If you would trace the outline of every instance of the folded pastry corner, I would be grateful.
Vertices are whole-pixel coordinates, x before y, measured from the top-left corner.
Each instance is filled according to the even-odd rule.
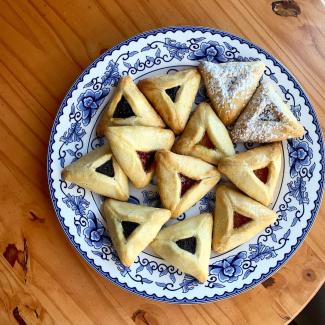
[[[193,103],[199,87],[201,77],[197,69],[187,69],[175,73],[141,80],[138,85],[140,90],[141,90],[153,105],[168,126],[177,134],[181,133],[185,127],[190,114]]]
[[[127,266],[131,266],[135,259],[154,239],[163,225],[170,219],[170,212],[169,210],[144,206],[122,202],[110,199],[107,199],[103,204],[103,212],[107,225],[107,229],[112,240],[115,249],[122,263]]]
[[[97,135],[103,136],[107,127],[114,125],[138,125],[142,126],[165,127],[164,123],[145,97],[140,91],[134,82],[131,77],[127,76],[120,79],[115,91],[103,112],[97,127]]]
[[[263,143],[279,141],[303,136],[305,132],[303,127],[298,121],[270,82],[263,82],[258,88],[246,107],[235,124],[231,134],[232,139],[235,143],[240,142],[248,142]]]
[[[156,158],[157,164],[156,169],[156,173],[159,193],[161,201],[164,207],[170,210],[173,218],[175,218],[191,207],[197,202],[210,190],[217,184],[220,179],[220,174],[216,167],[197,158],[176,154],[166,150],[156,152]]]
[[[155,155],[156,151],[164,149],[170,149],[174,142],[175,137],[172,131],[170,130],[160,128],[139,126],[112,126],[107,129],[105,134],[115,158],[123,170],[135,187],[140,188],[144,187],[149,184],[153,176],[155,168]]]
[[[261,61],[237,62],[230,62],[218,64],[206,61],[202,61],[199,67],[201,73],[210,99],[213,107],[221,120],[226,125],[233,124],[252,96],[257,87],[265,69],[265,64]]]
[[[208,268],[211,249],[211,239],[212,235],[213,219],[211,214],[205,213],[185,220],[164,228],[160,231],[154,241],[152,242],[151,247],[156,253],[170,263],[178,268],[182,271],[191,275],[201,282],[205,282],[208,277]]]
[[[212,246],[213,250],[219,253],[224,253],[244,243],[262,231],[276,220],[277,216],[275,212],[231,187],[224,185],[217,186],[216,195],[216,200],[214,220]]]
[[[94,150],[67,166],[63,169],[62,174],[63,179],[69,181],[87,189],[107,197],[109,197],[124,201],[128,200],[129,192],[128,181],[127,177],[113,156],[109,146],[106,144]]]
[[[220,159],[226,156],[230,156],[235,154],[234,147],[226,128],[217,116],[208,103],[201,103],[196,109],[190,119],[185,129],[180,137],[174,145],[172,150],[177,153],[196,157],[213,164],[217,164]]]
[[[254,199],[265,205],[269,205],[273,200],[277,184],[280,176],[282,161],[282,149],[280,143],[276,143],[262,146],[232,156],[224,158],[219,161],[218,170],[223,174],[242,191]]]

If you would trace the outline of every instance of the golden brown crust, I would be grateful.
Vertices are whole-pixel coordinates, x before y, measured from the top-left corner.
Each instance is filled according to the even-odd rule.
[[[139,156],[137,152],[152,152],[164,149],[170,149],[174,142],[175,137],[172,131],[160,128],[137,126],[122,126],[116,127],[108,127],[105,134],[111,147],[114,156],[135,187],[140,188],[147,186],[152,178],[154,173],[154,169],[145,172]]]
[[[200,83],[200,75],[196,69],[186,69],[188,70],[179,71],[174,74],[155,77],[142,80],[139,82],[138,87],[150,101],[168,126],[177,134],[181,133],[185,127]],[[170,89],[179,86],[181,87],[177,92],[175,102],[170,98],[166,92],[166,89]]]
[[[120,79],[114,93],[110,99],[109,102],[103,112],[97,128],[97,135],[103,136],[107,127],[114,125],[134,125],[160,127],[166,127],[160,116],[155,111],[142,93],[141,93],[131,77],[127,76]],[[122,95],[132,108],[132,110],[135,115],[127,118],[114,118],[113,116],[117,105],[121,99]]]
[[[205,61],[200,64],[199,69],[203,77],[207,90],[208,95],[212,103],[212,105],[222,122],[226,125],[233,124],[250,99],[257,87],[266,65],[262,61],[240,62],[232,62],[216,64],[214,63]]]
[[[111,151],[108,145],[105,145],[92,151],[71,164],[65,167],[62,173],[63,179],[74,183],[89,190],[105,196],[114,198],[120,200],[125,201],[128,199],[129,193],[128,180],[125,174],[113,156]],[[114,173],[114,177],[110,177],[100,173],[96,172],[96,168],[100,166],[112,158]]]
[[[218,170],[223,174],[242,191],[254,199],[265,205],[269,205],[272,201],[274,196],[276,187],[280,176],[282,161],[282,148],[280,143],[274,143],[274,144],[262,146],[243,152],[231,157],[227,157],[220,160],[218,166]],[[254,171],[268,166],[268,174],[267,181],[265,184],[255,175]]]
[[[234,148],[227,130],[208,103],[201,103],[196,109],[190,119],[183,133],[174,145],[172,150],[177,153],[185,155],[188,155],[199,158],[205,161],[216,165],[220,159],[226,156],[230,156],[235,154]],[[200,144],[200,142],[206,133],[209,139],[214,146],[214,148],[209,148]]]
[[[156,163],[157,161],[156,171],[158,187],[161,201],[164,207],[170,210],[173,218],[176,218],[202,198],[220,179],[220,174],[215,167],[197,158],[186,156],[176,154],[166,150],[163,150],[156,153]],[[189,178],[198,182],[191,187],[181,196],[181,180],[179,174],[182,174]]]
[[[166,223],[170,217],[170,212],[169,210],[137,205],[109,199],[103,203],[103,211],[106,221],[108,230],[114,246],[121,261],[124,265],[129,266],[133,263],[135,259],[154,239],[165,222]],[[125,237],[123,231],[122,221],[127,221],[137,223],[139,224],[127,239]]]
[[[284,102],[271,83],[263,82],[258,88],[245,109],[235,124],[231,134],[232,140],[235,142],[246,142],[265,143],[285,140],[290,138],[301,137],[305,132],[303,127],[297,120],[288,107]]]
[[[212,246],[213,250],[222,253],[226,252],[242,244],[252,238],[276,220],[277,216],[275,212],[232,188],[224,185],[217,186],[216,195],[216,204],[214,216],[214,224]],[[244,224],[238,228],[234,228],[234,214],[235,212],[251,219],[248,223]]]
[[[208,277],[208,268],[211,249],[211,242],[213,219],[211,214],[206,213],[195,217],[190,218],[167,227],[161,230],[151,245],[154,251],[168,262],[180,269],[180,270],[193,276],[201,282],[205,282]],[[179,247],[175,242],[179,240],[188,238],[195,237],[196,239],[196,246],[195,255]]]

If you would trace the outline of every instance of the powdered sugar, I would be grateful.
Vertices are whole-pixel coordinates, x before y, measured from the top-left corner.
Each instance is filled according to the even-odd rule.
[[[278,138],[278,132],[275,131],[280,129],[279,123],[275,122],[261,123],[257,123],[251,120],[249,120],[245,128],[237,128],[231,131],[231,136],[234,142],[255,142],[262,143],[274,141]]]
[[[283,127],[289,124],[289,121],[285,113],[286,108],[284,103],[271,85],[267,83],[263,83],[259,87],[248,104],[245,110],[239,118],[236,123],[233,130],[231,132],[231,136],[234,142],[268,142],[276,140],[279,138],[279,133],[283,133]]]
[[[201,68],[209,96],[215,107],[219,107],[226,111],[231,111],[245,106],[255,90],[257,86],[265,65],[259,61],[254,61],[252,62],[232,62],[220,64],[216,64],[209,62],[204,62],[201,64]]]
[[[274,104],[272,102],[271,104],[267,104],[264,110],[259,115],[259,117],[258,117],[260,121],[267,121],[280,122],[279,114],[280,113],[276,111],[276,108]]]

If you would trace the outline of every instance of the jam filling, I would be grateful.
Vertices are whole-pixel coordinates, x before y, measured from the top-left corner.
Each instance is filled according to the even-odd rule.
[[[198,144],[203,146],[209,149],[214,149],[215,147],[215,146],[212,142],[207,132],[206,131],[204,135]]]
[[[279,113],[277,113],[276,108],[273,104],[268,104],[260,114],[258,118],[259,118],[260,121],[276,122],[280,122],[280,120]]]
[[[182,196],[194,185],[198,183],[198,181],[196,180],[194,180],[180,173],[179,172],[179,176],[181,181],[181,196]]]
[[[180,86],[175,86],[177,87],[170,88],[165,90],[167,94],[171,99],[174,103],[176,98],[177,93],[180,88]]]
[[[151,171],[154,167],[155,157],[155,151],[149,152],[145,152],[137,151],[137,153],[140,159],[144,170],[147,172]]]
[[[112,159],[111,159],[107,161],[106,162],[95,169],[96,172],[103,174],[109,177],[114,177],[115,173],[114,171]]]
[[[234,78],[229,79],[228,83],[227,87],[228,85],[228,91],[231,93],[235,92],[234,91],[238,86],[238,78],[236,77],[232,77]]]
[[[234,212],[233,220],[234,226],[234,228],[238,228],[251,221],[253,219],[244,216],[236,212]]]
[[[260,179],[264,184],[267,183],[268,175],[269,172],[268,167],[265,167],[260,169],[254,170],[254,175],[255,173],[256,177]]]
[[[124,234],[125,239],[129,239],[128,238],[139,225],[138,223],[127,221],[122,221],[123,234]]]
[[[176,243],[180,248],[193,254],[195,254],[196,248],[196,238],[194,237],[191,237],[187,238],[176,241]]]
[[[131,107],[127,101],[124,96],[122,96],[116,107],[116,108],[113,114],[113,118],[127,118],[135,115]]]

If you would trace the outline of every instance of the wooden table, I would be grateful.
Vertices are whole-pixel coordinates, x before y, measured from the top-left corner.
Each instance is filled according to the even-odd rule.
[[[276,16],[271,9],[271,1],[158,0],[118,1],[99,0],[95,1],[33,0],[0,1],[0,216],[0,324],[53,324],[169,324],[282,324],[287,323],[297,315],[323,284],[325,275],[325,208],[324,204],[307,239],[292,259],[277,273],[254,289],[236,297],[215,303],[193,306],[178,306],[149,301],[122,290],[101,277],[86,264],[70,245],[59,225],[52,207],[47,187],[46,162],[48,141],[51,127],[60,103],[71,84],[84,68],[102,52],[128,37],[146,30],[169,25],[201,25],[215,27],[243,36],[261,46],[280,59],[296,76],[310,96],[323,126],[325,122],[325,4],[323,0],[298,0],[302,13],[298,18]]]

